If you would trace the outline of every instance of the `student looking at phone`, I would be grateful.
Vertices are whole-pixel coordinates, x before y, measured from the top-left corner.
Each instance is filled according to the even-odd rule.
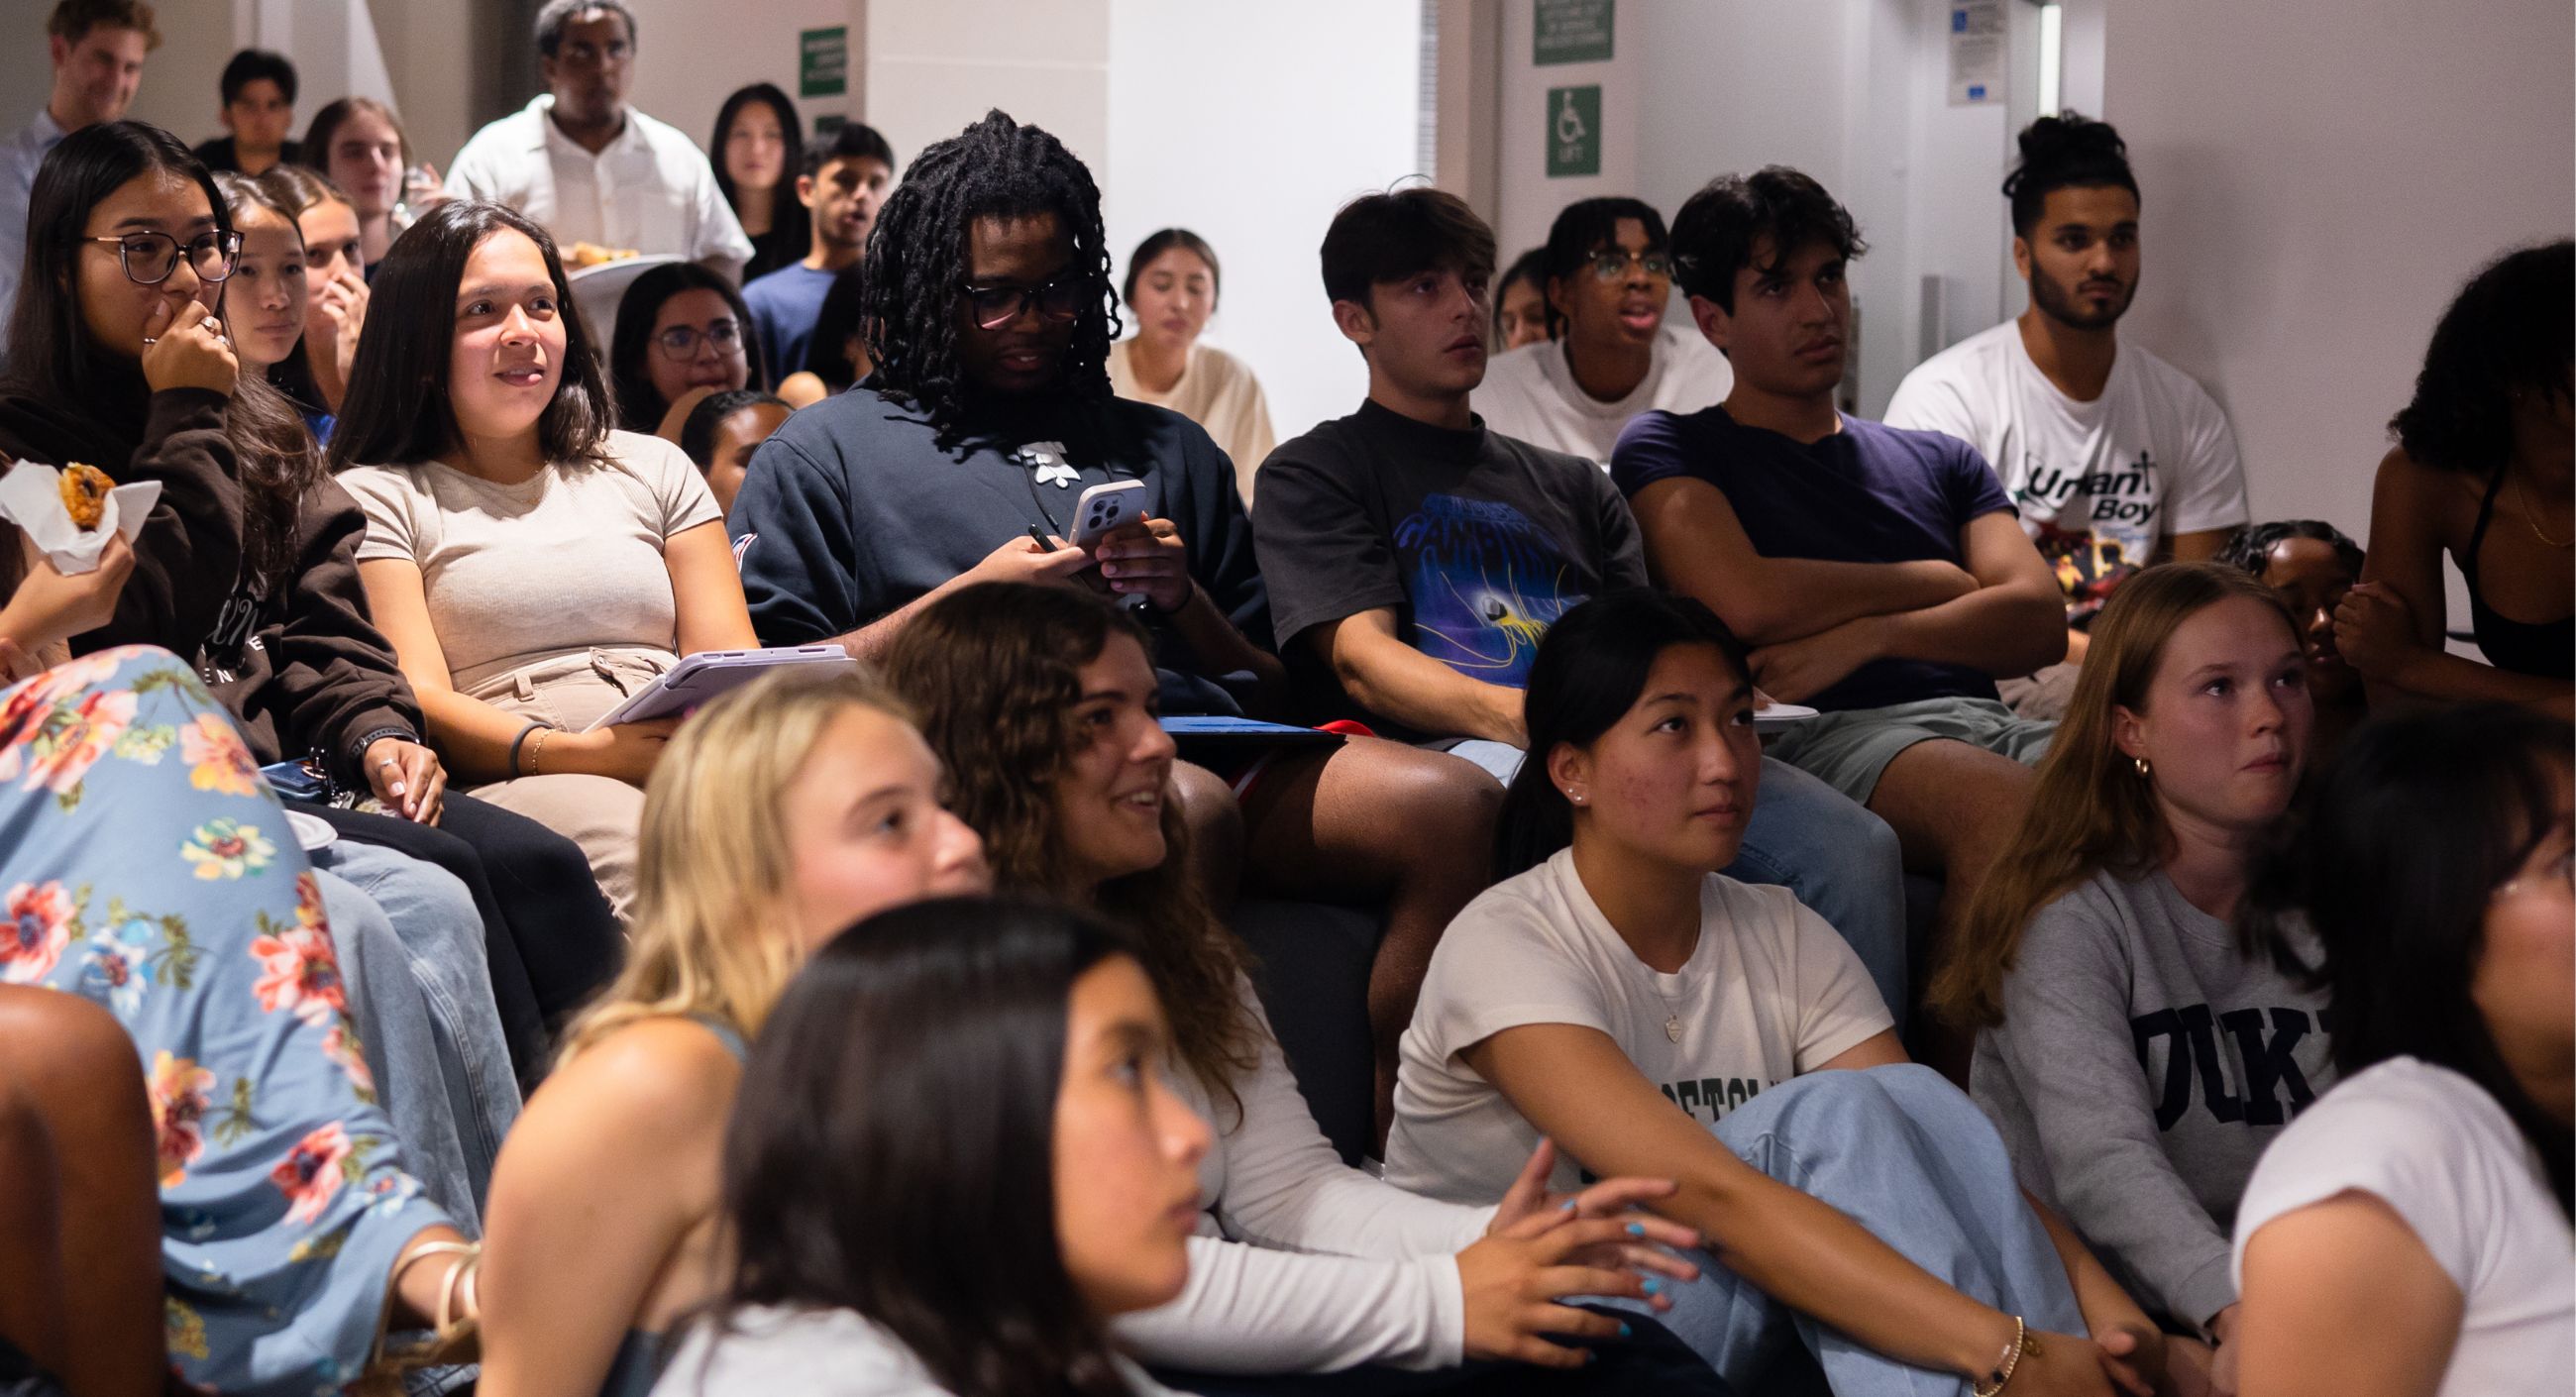
[[[1270,645],[1267,601],[1232,465],[1204,430],[1176,412],[1114,397],[1105,364],[1117,324],[1097,188],[1089,171],[1051,135],[997,113],[922,152],[879,214],[864,273],[872,379],[794,415],[759,451],[729,515],[745,589],[765,644],[843,643],[860,660],[875,659],[925,606],[965,586],[993,580],[1093,585],[1141,613],[1153,627],[1162,712],[1276,713],[1285,705],[1285,671]],[[1324,753],[1276,754],[1242,786],[1241,815],[1252,884],[1387,905],[1389,921],[1370,989],[1387,1024],[1380,1100],[1392,1090],[1393,1040],[1438,930],[1484,883],[1481,853],[1500,792],[1472,769],[1390,743],[1359,739]],[[1086,488],[1120,479],[1143,483],[1142,512],[1088,549],[1068,546]],[[1206,769],[1182,766],[1176,781],[1193,821],[1231,822],[1235,797]],[[1220,896],[1232,894],[1231,875],[1211,874]]]
[[[368,515],[357,567],[369,601],[460,784],[575,839],[622,921],[635,898],[635,842],[645,783],[677,720],[585,728],[686,653],[755,645],[713,495],[684,455],[666,441],[611,430],[611,397],[551,241],[533,222],[497,204],[454,200],[432,209],[403,239],[375,282],[381,313],[415,333],[364,338],[332,448],[332,465]]]

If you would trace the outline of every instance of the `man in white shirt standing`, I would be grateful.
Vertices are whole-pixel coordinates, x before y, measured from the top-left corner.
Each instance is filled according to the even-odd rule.
[[[47,105],[0,147],[0,355],[5,355],[5,327],[11,315],[26,249],[26,222],[33,185],[46,155],[65,136],[86,126],[122,119],[136,92],[146,55],[159,44],[153,8],[140,0],[59,0],[47,22],[53,85]]]
[[[1637,199],[1605,197],[1578,201],[1559,212],[1542,253],[1542,286],[1555,337],[1498,355],[1471,399],[1471,408],[1494,433],[1589,459],[1605,468],[1621,431],[1634,416],[1654,408],[1686,414],[1724,399],[1734,383],[1727,361],[1686,323],[1678,327],[1665,323],[1673,275],[1666,224],[1655,208]]]
[[[507,204],[544,226],[565,249],[577,242],[684,257],[738,280],[754,249],[719,190],[706,155],[683,133],[628,106],[626,99],[637,42],[635,19],[622,0],[549,0],[538,16],[535,33],[548,92],[476,133],[456,157],[446,183],[468,196]]]
[[[2013,213],[2015,265],[2029,285],[2030,305],[2018,318],[1966,339],[1919,365],[1900,385],[1885,415],[1890,426],[1941,431],[1974,445],[1990,462],[2066,593],[2070,634],[2066,661],[2025,680],[1999,684],[2006,701],[2027,717],[2060,717],[2084,652],[2090,620],[2123,579],[2156,561],[2211,559],[2249,514],[2237,447],[2224,413],[2199,383],[2137,344],[2122,342],[2114,327],[2134,297],[2139,274],[2139,192],[2120,137],[2110,124],[2070,114],[2040,118],[2020,135],[2021,163],[2003,185]]]

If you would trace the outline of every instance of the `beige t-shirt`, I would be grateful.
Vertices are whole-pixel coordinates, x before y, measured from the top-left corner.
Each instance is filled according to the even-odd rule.
[[[1168,395],[1147,392],[1137,381],[1130,359],[1133,339],[1113,344],[1108,363],[1115,395],[1175,410],[1203,427],[1232,461],[1240,494],[1248,510],[1252,502],[1255,472],[1276,444],[1264,394],[1250,367],[1232,355],[1201,342],[1192,345],[1183,375]]]
[[[610,433],[608,466],[554,464],[518,485],[499,485],[439,464],[352,467],[337,478],[358,501],[369,523],[357,559],[407,559],[421,569],[430,617],[458,688],[538,662],[603,646],[650,649],[677,655],[676,605],[664,549],[669,537],[722,518],[705,481],[678,447],[657,437],[621,431]]]

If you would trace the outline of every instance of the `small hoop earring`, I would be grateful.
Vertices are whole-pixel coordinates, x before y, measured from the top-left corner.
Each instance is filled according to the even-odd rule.
[[[2151,775],[2151,767],[2147,759],[2142,756],[2133,758],[2134,769],[2139,777],[2146,778]]]

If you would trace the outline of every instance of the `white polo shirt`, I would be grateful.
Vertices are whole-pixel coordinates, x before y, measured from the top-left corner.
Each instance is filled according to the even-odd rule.
[[[747,264],[754,250],[717,185],[708,159],[684,133],[629,107],[622,131],[596,156],[563,134],[549,119],[554,98],[548,93],[480,130],[457,155],[447,181],[470,196],[504,203],[547,228],[561,247],[580,241],[697,261],[716,257]]]

